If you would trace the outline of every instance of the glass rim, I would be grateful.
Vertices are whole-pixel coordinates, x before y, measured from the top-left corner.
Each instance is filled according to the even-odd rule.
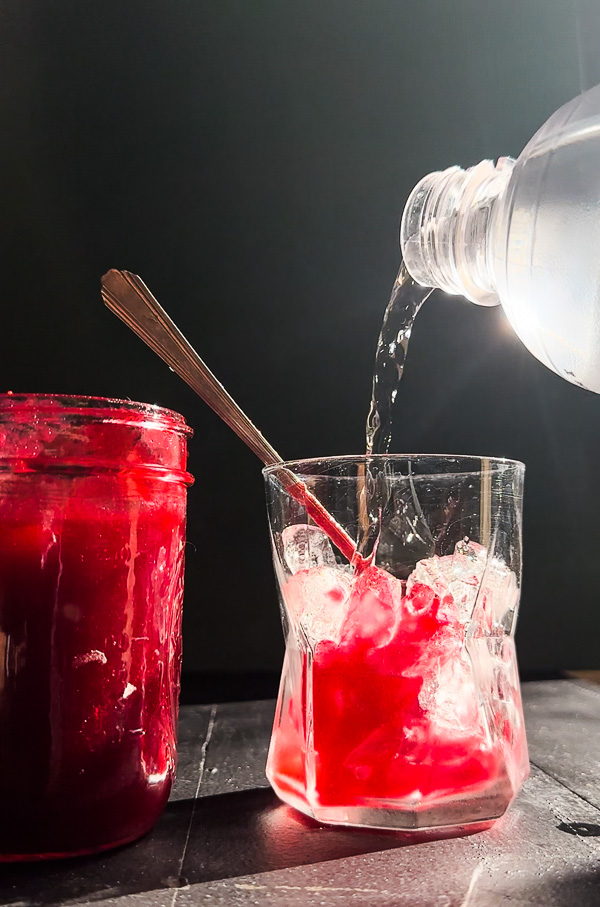
[[[116,414],[123,413],[125,422],[128,414],[137,425],[146,419],[171,428],[189,436],[193,435],[193,429],[187,423],[183,415],[174,410],[154,404],[119,398],[85,395],[44,393],[9,392],[0,393],[0,416],[17,411],[21,412],[54,413],[67,416],[72,415],[79,415],[100,421],[115,418]]]
[[[280,469],[284,468],[294,472],[300,471],[301,475],[309,477],[351,478],[347,476],[340,476],[319,472],[311,473],[302,471],[313,464],[328,465],[341,464],[353,462],[358,463],[391,461],[404,462],[433,460],[444,461],[460,460],[485,461],[495,467],[513,468],[524,473],[527,466],[521,461],[509,458],[469,454],[425,453],[393,453],[391,454],[355,454],[305,458],[294,460],[287,460],[265,466],[262,471],[265,479],[277,473]],[[464,469],[464,471],[446,472],[419,473],[412,476],[413,480],[418,479],[445,477],[455,475],[479,475],[481,470]]]

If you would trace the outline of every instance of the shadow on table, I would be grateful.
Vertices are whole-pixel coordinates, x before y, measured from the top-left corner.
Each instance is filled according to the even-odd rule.
[[[403,834],[398,832],[328,827],[323,826],[281,803],[270,788],[203,798],[198,802],[182,870],[182,885],[232,878],[378,852],[457,836],[455,832],[419,833]],[[475,827],[464,835],[476,832]]]
[[[393,834],[338,830],[323,828],[282,805],[270,789],[254,789],[191,800],[171,801],[152,832],[134,844],[93,856],[49,862],[0,865],[0,903],[6,906],[32,907],[70,902],[93,901],[206,881],[212,881],[374,852],[396,847],[406,843]]]
[[[222,880],[378,852],[413,843],[393,833],[344,830],[322,827],[281,804],[270,789],[256,789],[190,800],[170,802],[154,831],[136,843],[111,852],[84,858],[34,864],[8,864],[0,867],[0,903],[6,907],[29,907],[104,900],[124,895],[178,888],[183,885]],[[566,903],[584,907],[600,904],[600,869],[563,878],[542,877],[536,880],[538,903]],[[565,830],[572,834],[582,834],[572,822]],[[477,853],[473,853],[473,869],[478,865]],[[447,870],[451,875],[457,867],[448,866]]]
[[[182,871],[182,884],[189,884],[226,879],[375,852],[402,846],[405,842],[396,835],[382,832],[353,831],[323,827],[282,804],[270,789],[263,789],[204,798],[198,801]]]

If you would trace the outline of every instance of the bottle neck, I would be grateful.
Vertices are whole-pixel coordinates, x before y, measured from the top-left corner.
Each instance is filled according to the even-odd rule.
[[[473,302],[483,305],[496,305],[499,301],[494,278],[491,257],[493,217],[495,207],[508,185],[515,161],[509,158],[500,158],[495,166],[489,159],[465,170],[459,167],[431,173],[420,181],[411,194],[406,204],[401,222],[400,241],[404,262],[411,276],[420,284],[435,287],[454,295],[461,295]]]

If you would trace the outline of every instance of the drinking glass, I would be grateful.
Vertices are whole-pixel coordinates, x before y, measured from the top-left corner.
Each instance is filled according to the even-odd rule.
[[[312,459],[276,465],[264,470],[272,547],[286,646],[282,677],[267,765],[268,779],[281,799],[321,823],[450,833],[487,827],[507,809],[529,771],[514,641],[521,576],[521,536],[524,465],[512,460],[461,456],[383,455]],[[357,558],[353,567],[286,489],[281,469],[293,471],[356,543],[366,562]]]

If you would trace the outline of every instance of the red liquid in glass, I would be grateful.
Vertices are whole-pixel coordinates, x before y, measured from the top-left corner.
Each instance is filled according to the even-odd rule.
[[[136,838],[153,825],[168,799],[176,763],[175,737],[181,656],[180,636],[185,520],[185,485],[155,463],[147,468],[163,426],[155,427],[156,439],[144,427],[87,425],[50,428],[49,438],[0,476],[0,804],[0,860],[94,851]],[[165,461],[163,449],[154,460]],[[21,432],[21,447],[29,433]]]
[[[269,756],[268,776],[283,799],[311,813],[320,807],[348,808],[387,804],[391,808],[429,807],[457,796],[476,795],[502,780],[523,759],[524,737],[498,712],[496,735],[491,734],[478,703],[478,690],[465,648],[465,630],[451,596],[441,596],[422,583],[415,583],[407,596],[404,584],[377,567],[369,567],[356,578],[338,568],[318,567],[296,573],[283,588],[288,614],[315,628],[311,654],[288,644],[280,700]]]

